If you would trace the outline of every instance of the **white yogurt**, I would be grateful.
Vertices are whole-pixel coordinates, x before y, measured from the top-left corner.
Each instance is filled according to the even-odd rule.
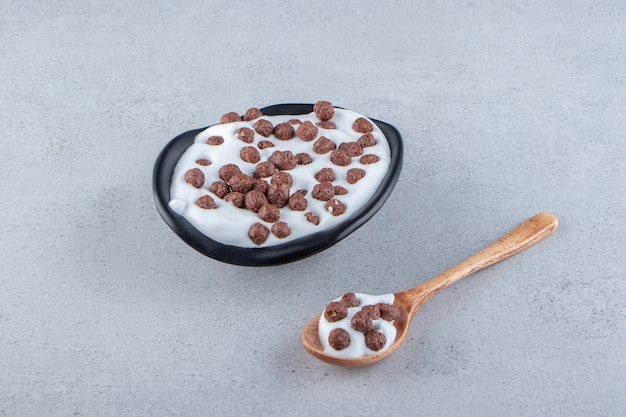
[[[379,157],[379,162],[367,165],[359,163],[360,157],[353,157],[350,165],[343,167],[334,165],[330,160],[330,152],[322,155],[313,152],[313,145],[319,136],[326,136],[338,146],[343,142],[357,141],[362,134],[353,130],[352,125],[356,119],[363,116],[351,111],[336,108],[332,120],[338,129],[319,129],[317,137],[311,141],[303,141],[296,136],[289,140],[279,140],[273,134],[266,138],[255,132],[254,143],[248,144],[235,137],[235,131],[243,126],[251,128],[258,119],[211,126],[197,135],[193,144],[183,153],[174,170],[170,191],[171,199],[168,205],[173,211],[182,216],[207,237],[223,244],[241,247],[263,247],[279,245],[315,232],[319,232],[346,221],[361,207],[370,200],[386,174],[390,163],[390,148],[386,137],[377,125],[373,122],[376,145],[364,148],[364,154],[373,154]],[[259,150],[261,162],[266,161],[273,152],[290,150],[294,155],[304,152],[312,156],[313,162],[287,171],[293,178],[292,194],[295,190],[306,189],[308,206],[305,211],[295,211],[286,206],[280,210],[280,220],[286,222],[292,230],[288,237],[280,239],[270,233],[266,241],[260,245],[254,244],[247,235],[253,223],[260,222],[270,229],[273,224],[262,221],[256,213],[244,208],[238,208],[207,190],[213,181],[219,180],[218,170],[225,164],[234,163],[246,174],[252,175],[257,165],[243,161],[240,157],[242,147],[255,145],[264,140],[270,141],[276,146]],[[327,202],[313,199],[310,192],[318,182],[314,177],[315,172],[327,167],[332,168],[337,179],[332,183],[348,189],[348,194],[334,197],[346,205],[346,213],[335,217],[323,207]],[[199,190],[184,181],[185,172],[193,168],[199,168],[205,174],[205,184]],[[261,116],[275,125],[295,118],[303,121],[319,122],[314,113],[303,115]],[[366,171],[366,176],[353,185],[345,182],[348,169],[357,167]],[[209,194],[217,204],[217,209],[205,210],[196,205],[197,198]],[[223,136],[224,144],[217,146],[207,145],[206,140],[211,136]],[[308,222],[303,215],[310,211],[320,217],[319,226]],[[196,163],[197,159],[208,159],[212,165],[202,167]]]
[[[360,302],[360,306],[348,308],[348,316],[336,322],[330,322],[326,320],[324,314],[322,314],[318,325],[318,332],[320,341],[326,353],[336,356],[348,358],[357,358],[372,355],[386,351],[392,345],[396,338],[397,331],[393,323],[382,319],[373,320],[373,328],[383,334],[386,338],[386,343],[380,350],[374,351],[368,348],[365,343],[364,333],[354,330],[351,326],[351,318],[366,305],[374,305],[380,303],[393,304],[395,298],[394,294],[376,295],[370,295],[359,293],[355,293],[356,298]],[[350,337],[350,342],[349,346],[341,350],[336,350],[329,345],[328,338],[331,331],[338,328],[343,329],[349,333]],[[332,301],[340,301],[341,297],[334,300]]]

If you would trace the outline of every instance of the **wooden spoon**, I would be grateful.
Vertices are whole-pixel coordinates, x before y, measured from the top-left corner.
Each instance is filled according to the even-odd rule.
[[[431,297],[443,289],[457,281],[479,270],[494,264],[511,256],[535,244],[553,232],[558,227],[558,219],[550,213],[540,213],[526,221],[497,241],[450,269],[416,287],[395,294],[394,304],[399,307],[402,316],[393,323],[397,329],[397,335],[395,340],[388,350],[373,355],[356,358],[345,358],[332,355],[324,351],[319,339],[318,331],[319,315],[308,323],[304,328],[302,334],[302,343],[306,351],[318,359],[333,365],[353,367],[368,365],[378,361],[386,357],[397,349],[405,339],[410,324],[417,310]]]

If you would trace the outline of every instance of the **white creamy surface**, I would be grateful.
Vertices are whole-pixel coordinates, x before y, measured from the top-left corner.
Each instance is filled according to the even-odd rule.
[[[338,129],[326,129],[320,128],[316,139],[306,142],[295,136],[289,140],[279,140],[273,134],[266,138],[255,132],[254,143],[248,144],[238,139],[234,134],[238,128],[247,127],[253,129],[253,125],[257,120],[214,125],[199,133],[194,142],[183,154],[175,167],[170,190],[171,199],[169,205],[172,210],[181,215],[205,235],[220,243],[242,247],[261,247],[282,244],[309,234],[321,231],[348,220],[358,209],[368,202],[384,178],[390,163],[390,148],[385,136],[378,126],[372,122],[377,145],[364,148],[363,154],[373,154],[379,157],[380,161],[365,166],[359,162],[360,157],[353,157],[350,165],[343,167],[334,165],[330,160],[330,152],[320,155],[313,152],[313,145],[320,136],[325,136],[338,146],[343,142],[355,142],[362,134],[351,129],[354,120],[363,116],[351,111],[336,108],[332,120]],[[291,235],[281,240],[271,233],[263,244],[255,245],[248,236],[248,231],[254,223],[259,222],[271,229],[272,223],[262,221],[256,213],[244,208],[238,208],[207,190],[213,181],[219,180],[218,170],[225,164],[234,163],[247,175],[254,174],[256,164],[248,163],[240,159],[240,150],[246,146],[253,146],[264,140],[272,141],[274,147],[259,150],[261,162],[266,161],[273,152],[290,150],[294,155],[304,152],[314,158],[311,164],[298,166],[286,172],[294,178],[290,193],[303,189],[307,190],[306,198],[308,203],[306,211],[295,211],[286,206],[280,210],[280,220],[286,222],[291,229]],[[337,179],[331,183],[346,188],[349,193],[334,197],[346,205],[346,213],[335,217],[324,209],[326,202],[313,199],[310,193],[317,182],[313,175],[321,169],[331,167]],[[184,181],[185,172],[193,168],[199,168],[205,174],[205,185],[198,190]],[[261,116],[275,125],[295,118],[303,122],[308,120],[315,124],[319,121],[314,113],[303,115]],[[346,182],[346,173],[351,167],[366,170],[366,175],[354,185]],[[206,210],[196,206],[197,199],[203,195],[211,195],[218,209]],[[307,221],[303,215],[310,211],[319,216],[321,222],[317,226]],[[217,146],[207,145],[206,140],[211,136],[223,136],[224,144]],[[202,167],[196,163],[197,159],[208,159],[212,165]]]
[[[350,358],[357,358],[372,355],[386,351],[392,345],[396,338],[397,331],[393,323],[382,319],[373,320],[373,328],[386,336],[386,344],[378,351],[374,351],[366,347],[364,333],[354,330],[351,326],[351,318],[366,305],[374,305],[380,303],[393,304],[395,298],[394,294],[375,295],[371,295],[360,293],[355,293],[356,298],[361,304],[357,307],[348,308],[348,316],[336,322],[331,322],[327,321],[322,313],[318,326],[318,332],[321,343],[326,353],[341,357]],[[344,349],[340,350],[336,350],[329,345],[328,338],[331,331],[338,328],[346,330],[350,336],[350,345]],[[340,297],[332,301],[341,301]]]

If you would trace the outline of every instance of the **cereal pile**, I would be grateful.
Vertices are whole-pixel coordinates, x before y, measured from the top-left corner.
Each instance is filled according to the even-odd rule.
[[[393,295],[372,296],[364,294],[357,294],[350,292],[328,304],[320,318],[319,327],[320,340],[326,352],[339,356],[356,357],[371,355],[387,349],[395,340],[396,330],[393,323],[400,315],[400,310],[393,303]]]
[[[220,120],[220,124],[208,128],[197,136],[194,144],[183,154],[176,168],[172,182],[170,207],[183,216],[206,235],[220,242],[237,246],[252,247],[276,245],[338,223],[333,218],[345,217],[348,212],[354,212],[368,200],[382,180],[389,166],[389,147],[384,135],[372,121],[353,112],[336,108],[328,101],[317,101],[311,114],[292,116],[265,116],[258,108],[250,108],[241,116],[235,112],[225,113]],[[218,217],[209,212],[221,212]]]

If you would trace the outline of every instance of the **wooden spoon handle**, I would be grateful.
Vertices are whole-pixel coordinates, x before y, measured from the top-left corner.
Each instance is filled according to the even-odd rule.
[[[413,306],[408,314],[413,314],[423,303],[438,292],[457,281],[479,270],[494,264],[511,256],[535,244],[553,232],[558,227],[558,220],[553,214],[543,212],[529,219],[498,240],[462,262],[428,281],[416,287],[398,294]]]

